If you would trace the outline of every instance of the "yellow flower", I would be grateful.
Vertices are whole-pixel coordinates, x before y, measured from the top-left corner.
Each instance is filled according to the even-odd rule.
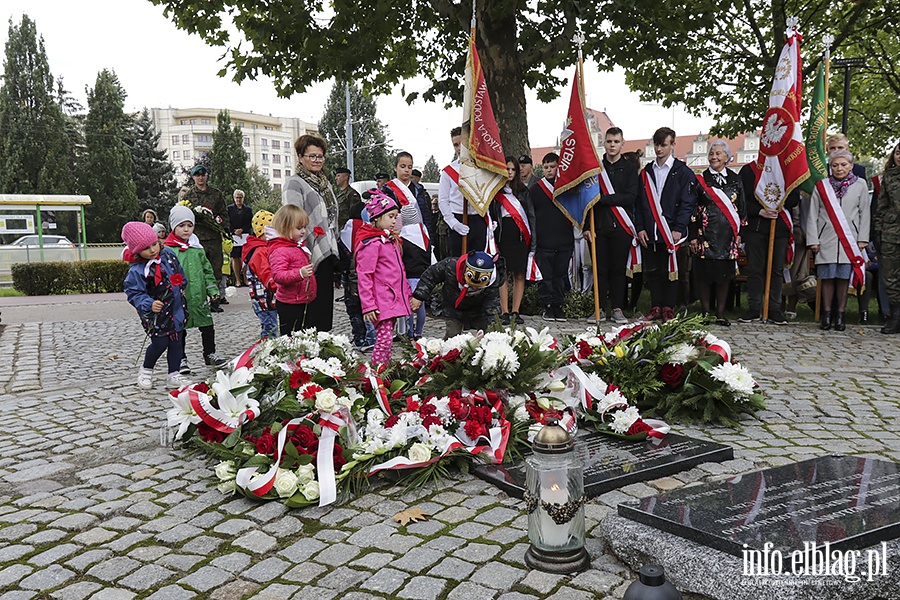
[[[617,345],[614,350],[615,350],[615,353],[618,358],[623,358],[625,354],[625,352],[621,345]]]

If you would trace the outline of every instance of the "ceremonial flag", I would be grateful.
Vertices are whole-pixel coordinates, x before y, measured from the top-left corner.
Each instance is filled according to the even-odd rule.
[[[508,180],[505,156],[482,68],[475,45],[474,22],[473,23],[465,72],[464,113],[464,121],[462,125],[462,143],[460,153],[459,189],[465,198],[481,216],[485,215],[492,200]]]
[[[802,38],[793,25],[786,32],[786,39],[775,71],[768,109],[764,117],[760,141],[760,154],[757,164],[759,173],[754,194],[762,205],[774,210],[780,210],[788,194],[810,176],[800,123],[799,124],[802,92],[802,75],[800,49]]]
[[[591,138],[585,116],[585,109],[583,103],[582,81],[580,70],[576,67],[566,124],[560,139],[560,158],[553,196],[554,202],[571,222],[583,230],[588,211],[600,198],[601,192],[598,175],[602,170],[601,163]]]
[[[824,141],[826,129],[826,104],[827,100],[825,90],[824,63],[818,67],[811,104],[811,109],[806,140],[806,150],[808,167],[810,172],[810,176],[800,187],[807,193],[812,194],[817,181],[827,178],[828,174]]]

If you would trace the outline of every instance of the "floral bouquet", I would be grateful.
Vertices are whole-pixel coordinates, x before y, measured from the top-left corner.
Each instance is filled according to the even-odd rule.
[[[178,204],[189,208],[194,212],[195,218],[195,225],[218,233],[224,238],[229,237],[224,227],[222,219],[214,214],[210,208],[203,206],[199,206],[195,207],[188,199],[183,199]]]

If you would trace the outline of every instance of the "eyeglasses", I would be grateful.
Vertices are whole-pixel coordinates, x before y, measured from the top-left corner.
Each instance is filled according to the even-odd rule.
[[[303,155],[303,157],[308,159],[314,162],[320,162],[324,160],[325,156],[320,154],[318,155]]]

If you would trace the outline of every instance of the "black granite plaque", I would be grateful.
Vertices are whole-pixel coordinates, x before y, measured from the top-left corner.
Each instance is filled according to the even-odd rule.
[[[580,431],[575,440],[575,451],[584,464],[585,495],[590,498],[633,483],[655,479],[683,471],[705,462],[718,462],[733,459],[733,449],[728,446],[675,434],[668,434],[658,444],[648,439],[640,442],[628,441],[590,431]],[[519,498],[523,496],[525,485],[525,466],[524,461],[507,465],[480,465],[474,471],[475,475],[499,487],[510,495]]]
[[[744,474],[719,482],[675,490],[646,498],[636,503],[619,504],[619,515],[744,558],[743,548],[762,551],[767,548],[784,556],[791,556],[799,550],[801,559],[807,561],[815,550],[857,550],[900,536],[900,464],[875,459],[844,456],[827,456],[780,467]]]

